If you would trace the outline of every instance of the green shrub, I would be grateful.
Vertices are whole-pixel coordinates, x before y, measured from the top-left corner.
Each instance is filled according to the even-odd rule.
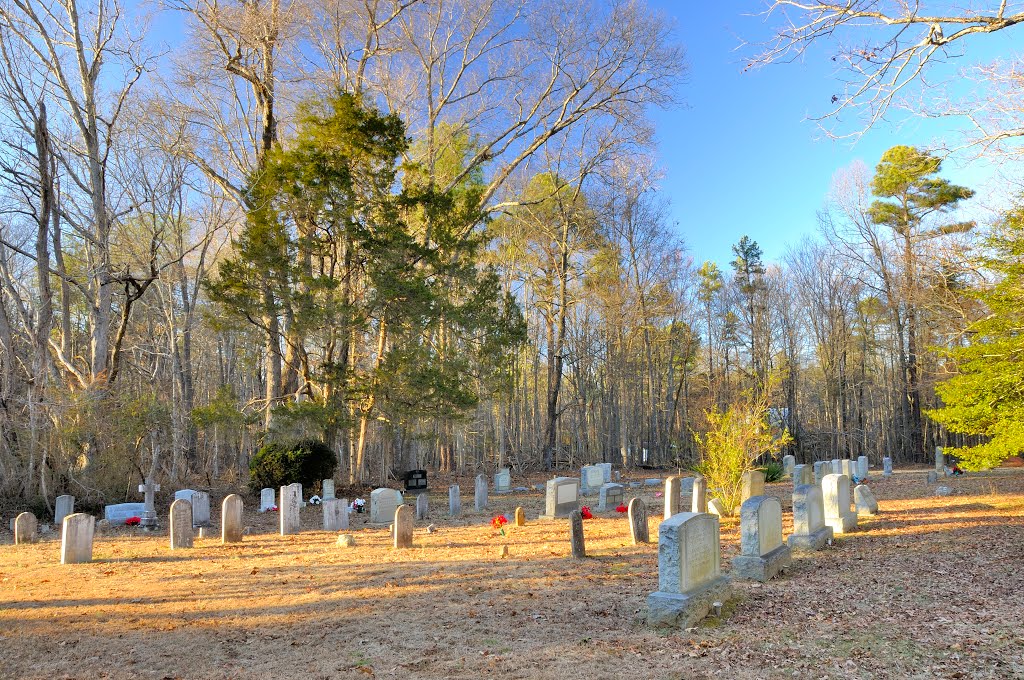
[[[768,483],[779,481],[783,479],[785,475],[785,470],[782,463],[775,461],[769,461],[765,467],[761,468],[765,476],[765,482]]]
[[[293,443],[273,442],[265,445],[257,451],[250,461],[250,487],[255,491],[265,488],[276,488],[296,482],[302,484],[305,489],[312,488],[323,480],[333,477],[337,464],[337,458],[333,451],[322,442],[315,440],[304,440]]]

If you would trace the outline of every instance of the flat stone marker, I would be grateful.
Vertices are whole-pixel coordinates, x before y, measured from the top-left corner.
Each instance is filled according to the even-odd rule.
[[[945,459],[944,452],[942,447],[937,446],[935,450],[935,464],[934,469],[937,475],[940,474],[944,474],[945,470]]]
[[[831,527],[825,525],[823,493],[821,486],[814,484],[795,487],[793,493],[793,513],[794,533],[788,537],[788,543],[791,549],[803,551],[815,551],[827,544],[829,540],[833,538],[833,531]]]
[[[349,529],[349,516],[347,499],[331,499],[322,501],[323,523],[323,530],[333,532],[345,530]]]
[[[323,501],[329,500],[333,500],[336,498],[335,491],[335,484],[334,479],[326,479],[322,480],[321,487],[322,492],[321,496]]]
[[[579,482],[574,478],[558,477],[547,481],[545,489],[546,493],[545,502],[545,514],[541,515],[540,519],[549,520],[557,518],[568,517],[571,512],[579,508]]]
[[[597,510],[601,512],[605,512],[613,510],[622,503],[624,496],[624,487],[620,484],[612,483],[603,484],[599,492],[599,498]]]
[[[741,481],[741,503],[752,497],[764,495],[765,476],[763,472],[759,470],[750,470],[743,473]]]
[[[233,543],[242,541],[243,533],[244,529],[243,524],[243,513],[244,505],[243,500],[238,494],[231,494],[226,496],[222,503],[221,515],[222,533],[222,543]]]
[[[861,484],[854,487],[854,493],[855,503],[858,515],[874,515],[878,514],[878,503],[871,490],[867,485]]]
[[[64,517],[74,513],[75,496],[71,495],[61,495],[56,498],[55,505],[54,523],[58,528],[61,524]]]
[[[659,478],[649,478],[644,480],[644,485],[649,486],[658,486],[662,484],[662,480]]]
[[[883,457],[883,476],[887,478],[891,476],[893,473],[892,461],[891,457]]]
[[[795,456],[791,455],[784,455],[782,462],[784,471],[786,475],[793,476],[793,470],[796,466]]]
[[[582,559],[586,557],[585,543],[584,538],[582,513],[578,510],[574,510],[569,514],[570,532],[571,556],[575,559]]]
[[[823,491],[826,525],[832,528],[834,534],[840,534],[848,532],[857,527],[857,514],[850,511],[851,504],[850,481],[846,475],[840,475],[832,474],[825,477],[823,481]]]
[[[766,582],[791,565],[791,550],[783,541],[781,504],[778,499],[770,496],[756,496],[745,501],[741,507],[741,554],[733,558],[731,563],[734,577]]]
[[[668,626],[685,629],[694,626],[710,612],[715,601],[727,601],[729,593],[729,579],[720,573],[720,534],[718,517],[710,514],[679,513],[661,523],[659,530],[658,562],[659,568],[659,590],[648,595],[648,623],[653,626]]]
[[[511,492],[511,476],[509,468],[503,468],[496,473],[494,477],[495,494],[503,494]]]
[[[487,478],[481,474],[475,478],[474,493],[474,507],[477,512],[481,512],[486,509],[488,500],[488,485]]]
[[[302,504],[301,485],[297,483],[280,487],[279,513],[280,535],[298,534],[301,530],[301,519],[300,515]]]
[[[404,549],[413,547],[413,529],[414,525],[413,514],[413,509],[405,505],[401,505],[396,508],[394,516],[394,549]]]
[[[599,492],[600,487],[605,483],[604,476],[604,469],[596,465],[589,465],[581,467],[580,486],[580,495],[593,495]]]
[[[814,479],[812,467],[804,464],[795,465],[792,474],[792,476],[794,487],[797,486],[814,483]]]
[[[663,518],[668,519],[672,516],[680,512],[681,496],[681,478],[677,476],[671,476],[665,480],[664,499],[664,509]]]
[[[691,512],[696,513],[706,513],[708,508],[707,497],[707,481],[705,477],[701,476],[697,476],[694,480],[692,490]]]
[[[14,534],[14,544],[17,545],[34,543],[37,539],[38,533],[38,521],[35,515],[30,512],[22,512],[15,518],[13,530]]]
[[[451,485],[449,488],[449,516],[453,518],[461,516],[461,508],[460,489],[458,485]]]
[[[276,506],[275,490],[271,488],[263,488],[261,491],[261,496],[259,512],[263,513],[268,511],[272,508]]]
[[[525,517],[525,513],[522,507],[516,507],[514,514],[514,526],[520,527],[525,526],[526,522]]]
[[[404,499],[399,491],[389,488],[379,488],[372,491],[370,495],[370,523],[375,524],[388,524],[393,522],[395,510],[404,503]]]
[[[867,479],[869,475],[869,460],[867,456],[858,456],[856,463],[856,475],[858,480],[862,481]]]
[[[632,498],[628,505],[628,517],[630,525],[631,537],[634,545],[650,542],[647,507],[641,499],[637,498]]]
[[[107,505],[104,509],[104,518],[112,525],[123,525],[127,519],[139,516],[140,520],[145,512],[145,503],[121,503],[123,504]]]
[[[428,518],[429,512],[429,498],[428,493],[424,492],[418,495],[416,500],[415,519],[418,520],[424,520]]]
[[[62,526],[60,560],[61,564],[87,563],[92,561],[93,543],[95,524],[95,518],[91,515],[83,513],[75,513],[65,517]]]
[[[194,540],[192,503],[183,499],[178,499],[171,503],[169,517],[170,543],[170,550],[192,548]]]

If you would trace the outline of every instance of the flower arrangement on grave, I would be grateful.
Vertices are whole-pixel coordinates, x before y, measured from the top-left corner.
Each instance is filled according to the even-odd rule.
[[[616,512],[620,513],[624,513],[628,512],[628,507],[625,505],[620,503],[615,509]]]
[[[141,518],[137,516],[133,516],[126,519],[123,523],[127,526],[137,526],[141,524]]]
[[[268,511],[275,512],[279,511],[278,510],[278,507],[275,505],[268,507]]]
[[[351,509],[358,513],[363,513],[364,511],[366,500],[359,498],[357,498],[352,501],[351,505]]]
[[[581,515],[583,520],[592,519],[593,517],[592,512],[588,506],[582,506],[580,510]]]
[[[503,515],[498,515],[493,518],[491,522],[492,526],[495,530],[499,531],[500,535],[504,536],[505,534],[504,525],[508,523],[508,519]]]
[[[660,498],[663,496],[663,492],[658,491],[660,492],[655,492],[655,495],[654,493],[655,498]]]

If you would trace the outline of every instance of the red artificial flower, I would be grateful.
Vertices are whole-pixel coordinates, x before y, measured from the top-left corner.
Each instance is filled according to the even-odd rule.
[[[616,512],[620,513],[624,513],[628,512],[628,508],[625,504],[620,504],[615,508]]]
[[[137,517],[138,516],[134,516],[126,519],[124,523],[127,526],[138,526],[141,522],[141,518]]]
[[[504,525],[508,523],[508,519],[503,515],[498,515],[492,519],[492,526],[496,529],[500,530]]]
[[[588,506],[583,506],[580,510],[582,519],[592,519],[593,516]]]

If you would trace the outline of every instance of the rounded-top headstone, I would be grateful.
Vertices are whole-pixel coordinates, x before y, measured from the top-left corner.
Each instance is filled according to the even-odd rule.
[[[22,512],[14,519],[14,541],[15,545],[32,543],[36,541],[38,534],[38,522],[36,516],[30,512]]]
[[[170,550],[192,548],[194,543],[193,518],[192,505],[190,501],[182,499],[177,499],[171,504],[169,521],[170,537]]]
[[[230,494],[223,500],[222,505],[221,519],[222,523],[222,543],[226,543],[241,542],[244,530],[243,523],[243,500],[238,494]]]

